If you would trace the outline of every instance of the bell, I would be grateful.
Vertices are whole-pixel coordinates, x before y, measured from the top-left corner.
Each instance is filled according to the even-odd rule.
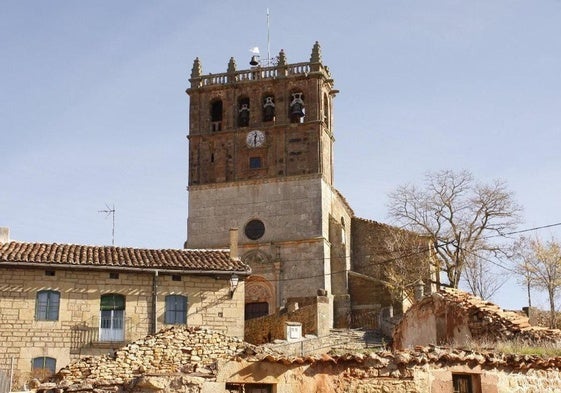
[[[259,65],[259,56],[257,55],[253,55],[251,58],[250,62],[248,63],[252,66],[256,66]]]
[[[304,117],[305,114],[304,114],[302,105],[298,104],[294,104],[291,109],[292,109],[291,112],[292,117],[296,117],[300,118]]]

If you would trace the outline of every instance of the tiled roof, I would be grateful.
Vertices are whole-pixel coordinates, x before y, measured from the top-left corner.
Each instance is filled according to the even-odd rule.
[[[53,268],[59,266],[71,266],[89,268],[107,268],[140,269],[177,270],[197,272],[234,272],[242,274],[250,273],[249,267],[240,260],[231,259],[228,250],[194,250],[172,249],[146,249],[104,246],[94,246],[67,244],[29,243],[12,241],[5,243],[0,243],[0,265],[52,265]]]

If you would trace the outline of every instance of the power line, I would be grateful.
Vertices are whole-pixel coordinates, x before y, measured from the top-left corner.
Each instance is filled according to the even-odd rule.
[[[405,259],[429,252],[435,248],[441,247],[447,244],[451,244],[452,240],[439,245],[429,246],[420,248],[416,251],[404,254],[402,254],[392,258],[388,258],[378,261],[365,264],[365,266],[377,266],[391,263],[403,259]],[[316,278],[345,273],[350,270],[339,270],[326,273],[290,278],[281,278],[272,280],[268,280],[272,282],[280,282]],[[486,238],[505,236],[544,229],[552,227],[561,226],[561,222],[552,224],[520,230],[498,235],[487,236]],[[510,268],[488,258],[483,257],[472,251],[470,251],[464,248],[460,248],[460,250],[473,255],[483,260],[507,271],[514,273],[516,273],[515,269]],[[296,259],[283,259],[284,262],[307,262],[310,260]],[[369,258],[379,254],[367,254],[362,257]],[[331,257],[325,257],[320,260],[326,261],[331,260]],[[350,256],[344,256],[345,260]],[[391,253],[393,251],[387,251]]]
[[[507,233],[496,235],[491,236],[489,237],[504,236],[502,237],[507,236],[515,234],[523,233],[533,231],[559,226],[561,226],[561,222],[558,223],[550,224],[542,226],[526,229],[522,230],[514,231]]]

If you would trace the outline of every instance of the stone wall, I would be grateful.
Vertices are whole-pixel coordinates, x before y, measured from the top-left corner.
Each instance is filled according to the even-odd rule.
[[[325,316],[329,314],[329,301],[327,297],[322,296],[313,298],[292,298],[288,299],[286,307],[282,309],[278,312],[270,315],[245,321],[245,330],[244,339],[246,342],[258,345],[271,342],[275,340],[286,340],[286,322],[298,322],[302,324],[302,336],[309,335],[324,336],[328,333],[327,324],[328,321],[324,320]]]
[[[431,292],[430,245],[428,241],[414,233],[373,221],[352,217],[352,240],[353,260],[352,273],[349,278],[349,285],[353,311],[353,327],[359,327],[358,323],[368,316],[377,314],[381,308],[392,306],[396,315],[401,314],[414,298],[412,283],[420,279],[424,282],[426,293]],[[403,291],[398,290],[400,286],[411,289]]]
[[[125,296],[126,304],[124,321],[125,341],[130,342],[145,336],[152,330],[152,307],[153,273],[120,272],[117,279],[110,278],[109,272],[76,270],[56,270],[53,277],[41,269],[9,269],[1,268],[0,273],[3,281],[0,285],[0,340],[4,343],[0,348],[0,365],[7,364],[14,358],[16,368],[22,375],[30,371],[32,359],[36,357],[51,357],[56,359],[57,369],[66,365],[73,359],[89,354],[107,353],[119,343],[100,343],[99,336],[100,295],[113,293]],[[165,296],[169,294],[181,294],[188,297],[187,325],[205,326],[239,337],[243,337],[243,281],[231,300],[228,294],[229,282],[211,277],[182,275],[180,281],[173,280],[172,276],[160,274],[158,278],[158,294],[156,307],[157,327],[164,327]],[[55,321],[39,321],[35,319],[36,296],[39,290],[52,290],[60,292],[59,318]]]
[[[271,263],[280,263],[281,278],[277,277],[272,271],[262,276],[277,286],[275,305],[280,306],[282,299],[299,296],[314,296],[319,288],[331,292],[331,282],[329,272],[329,256],[328,228],[323,228],[321,203],[322,199],[322,179],[316,175],[276,179],[272,181],[239,182],[234,186],[211,185],[198,187],[189,191],[189,205],[202,207],[189,213],[189,237],[187,244],[189,248],[225,247],[229,241],[227,234],[228,229],[234,227],[240,228],[239,237],[239,251],[241,255],[258,250],[264,252]],[[257,218],[265,224],[264,236],[257,241],[246,238],[243,228],[249,221]],[[257,270],[264,271],[263,267],[256,266]]]
[[[356,392],[371,393],[448,393],[453,391],[453,379],[458,375],[471,381],[474,393],[553,393],[561,390],[561,358],[543,358],[538,356],[465,351],[456,349],[433,347],[419,347],[406,351],[380,351],[338,355],[322,354],[302,356],[288,356],[270,349],[252,346],[226,336],[203,329],[175,327],[137,341],[116,352],[114,356],[103,356],[83,359],[60,371],[51,383],[36,386],[38,393],[50,391],[65,392],[157,392],[224,393],[256,383],[270,385],[276,393]]]

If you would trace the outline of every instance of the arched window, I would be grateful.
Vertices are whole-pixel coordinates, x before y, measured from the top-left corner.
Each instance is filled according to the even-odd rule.
[[[274,95],[266,95],[263,100],[263,120],[264,122],[273,121],[275,118],[275,110]]]
[[[165,298],[165,313],[164,324],[187,324],[187,297],[182,295],[167,295]]]
[[[46,370],[51,373],[49,374],[54,374],[56,371],[56,359],[51,357],[37,357],[32,359],[32,370],[35,371],[42,370]]]
[[[240,97],[238,100],[238,127],[245,127],[249,126],[250,118],[250,101],[248,97]]]
[[[222,129],[221,125],[223,117],[223,107],[222,100],[216,99],[211,102],[210,112],[211,122],[211,131],[219,131]]]
[[[59,316],[60,292],[51,290],[42,290],[37,293],[36,302],[36,310],[35,314],[36,320],[53,321],[58,320]]]

